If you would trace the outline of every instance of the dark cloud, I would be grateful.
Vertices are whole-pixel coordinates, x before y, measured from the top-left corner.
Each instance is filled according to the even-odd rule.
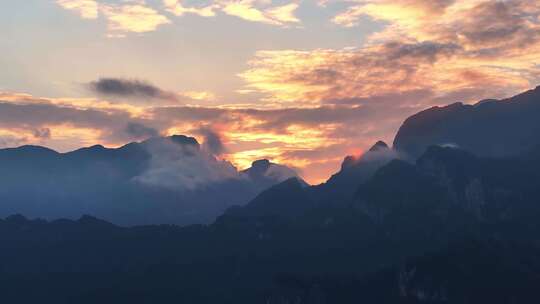
[[[125,130],[127,134],[131,136],[135,139],[142,139],[159,136],[159,132],[157,129],[143,125],[144,124],[133,122],[129,122],[127,125]]]
[[[225,146],[219,133],[215,131],[210,128],[203,127],[196,131],[204,137],[204,141],[203,148],[209,153],[213,155],[220,155],[226,152]]]
[[[390,103],[394,103],[398,102],[402,104],[409,103],[418,102],[418,101],[433,97],[436,94],[430,90],[426,89],[421,89],[403,92],[387,93],[378,95],[374,95],[367,97],[346,98],[340,99],[330,99],[322,101],[327,104],[344,105],[359,105],[372,104],[387,105]]]
[[[313,84],[328,83],[332,83],[341,77],[341,75],[338,71],[328,68],[318,68],[313,70],[308,73],[299,73],[291,77],[290,81],[295,82],[308,83]]]
[[[217,120],[221,121],[225,120],[230,117],[227,115],[225,115],[231,111],[225,109],[205,107],[176,106],[171,106],[167,107],[156,107],[149,110],[151,115],[158,119],[166,121],[170,121],[180,123],[187,121],[213,121]]]
[[[498,1],[481,3],[472,9],[468,14],[469,21],[465,23],[463,30],[464,36],[471,40],[479,43],[483,43],[497,41],[501,41],[501,39],[507,39],[528,27],[520,14],[513,8],[513,4]]]
[[[56,105],[51,103],[24,103],[20,104],[16,103],[0,101],[0,128],[5,129],[23,132],[30,130],[36,138],[45,139],[52,134],[47,126],[60,125],[68,125],[74,128],[79,128],[99,130],[101,143],[114,143],[130,141],[136,138],[135,133],[142,134],[153,134],[153,131],[144,128],[151,123],[144,119],[134,119],[128,111],[103,109],[96,108],[92,109],[81,109],[72,107]],[[160,122],[163,124],[158,127],[159,130],[167,127],[167,122]],[[156,122],[151,125],[160,124]],[[129,126],[130,123],[135,125]]]
[[[525,0],[513,0],[509,1],[487,1],[477,4],[460,17],[459,22],[459,26],[441,27],[441,31],[447,36],[457,41],[463,39],[462,43],[466,45],[470,56],[496,57],[514,53],[518,50],[523,50],[538,43],[540,39],[540,30],[538,26],[540,18],[539,7],[531,1]]]
[[[48,128],[39,128],[34,130],[33,131],[33,135],[35,138],[46,139],[50,138],[51,136],[51,130]]]
[[[114,78],[101,78],[96,81],[89,83],[89,88],[94,92],[101,95],[116,97],[127,97],[147,99],[153,99],[176,100],[177,98],[176,94],[164,90],[150,83],[141,80]]]
[[[129,113],[121,111],[109,112],[97,109],[80,109],[71,107],[55,105],[51,103],[40,103],[20,104],[8,102],[0,102],[0,127],[13,128],[27,129],[26,126],[32,126],[36,129],[48,124],[52,125],[57,124],[69,123],[75,126],[93,128],[105,128],[117,125],[128,120],[130,116]]]
[[[454,43],[439,43],[431,41],[427,41],[416,43],[404,43],[395,41],[387,43],[384,47],[387,55],[386,55],[389,60],[397,60],[405,58],[410,58],[424,60],[431,62],[435,62],[440,56],[450,56],[461,50],[461,46]]]

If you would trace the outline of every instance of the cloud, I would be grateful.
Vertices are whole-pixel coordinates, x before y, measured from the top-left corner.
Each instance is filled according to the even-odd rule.
[[[341,13],[334,17],[333,22],[343,26],[350,27],[358,25],[360,17],[367,16],[377,20],[412,25],[427,19],[435,18],[443,13],[446,8],[453,4],[456,0],[367,0],[365,1],[350,1],[353,5]]]
[[[294,177],[298,177],[298,173],[292,169],[286,166],[281,165],[272,163],[268,168],[264,174],[265,176],[274,180],[283,181]]]
[[[460,92],[475,92],[462,101],[469,102],[489,97],[503,97],[535,86],[539,80],[539,68],[536,64],[540,59],[540,5],[525,0],[494,1],[432,0],[368,0],[347,2],[349,7],[333,19],[340,25],[352,26],[363,17],[368,17],[385,23],[383,29],[372,34],[365,45],[360,48],[259,51],[249,63],[249,68],[239,75],[246,81],[246,89],[265,94],[265,101],[277,104],[301,104],[314,106],[336,100],[353,100],[366,102],[377,102],[379,96],[396,96],[395,102],[402,107],[435,105],[446,100],[445,96],[458,96]],[[411,92],[429,92],[433,93],[417,100],[402,100],[396,98]]]
[[[86,19],[97,19],[99,11],[98,10],[98,3],[94,0],[57,0],[56,3],[65,9],[75,11],[79,14],[81,18]]]
[[[172,105],[181,103],[194,104],[198,104],[202,102],[212,102],[216,101],[216,95],[211,92],[203,91],[196,91],[174,92],[163,89],[147,81],[135,79],[104,77],[86,84],[86,88],[98,96],[106,98],[117,103],[120,101],[129,104],[135,105],[148,102],[163,104],[168,104]]]
[[[451,44],[441,44],[433,42],[407,43],[392,41],[384,44],[356,49],[300,51],[289,50],[279,51],[259,51],[250,63],[251,68],[240,75],[247,83],[247,87],[269,95],[268,99],[280,103],[292,103],[309,101],[313,104],[319,104],[323,101],[336,99],[365,98],[378,95],[417,90],[435,90],[435,85],[447,80],[458,83],[459,79],[452,79],[452,75],[445,75],[449,70],[445,65],[434,67],[434,61],[449,61],[461,51],[458,46]],[[463,66],[453,72],[457,73],[468,70]],[[432,73],[442,69],[446,73]]]
[[[186,14],[193,14],[198,15],[202,17],[213,17],[216,15],[215,11],[220,7],[215,4],[211,4],[199,7],[186,7],[182,1],[176,0],[163,0],[164,5],[168,11],[177,16],[182,16]]]
[[[121,4],[111,4],[102,2],[95,0],[57,0],[56,3],[65,9],[77,12],[83,19],[98,19],[100,14],[105,17],[108,25],[108,37],[123,37],[128,33],[143,33],[155,31],[159,26],[171,23],[168,18],[146,4],[145,0],[131,1],[125,1]]]
[[[207,127],[203,127],[196,131],[203,136],[204,136],[204,140],[203,147],[206,151],[212,155],[218,156],[221,155],[227,151],[223,142],[220,134],[214,130]]]
[[[170,21],[166,16],[162,15],[152,8],[146,6],[143,1],[141,4],[126,4],[118,6],[108,5],[102,5],[101,8],[102,13],[107,17],[109,24],[109,36],[122,36],[124,33],[129,32],[142,33],[155,31],[159,26],[170,23]]]
[[[35,129],[33,132],[33,136],[36,138],[43,139],[47,139],[51,137],[51,130],[48,128],[38,128],[40,129]]]
[[[509,54],[516,50],[526,48],[537,43],[540,29],[539,15],[540,11],[539,5],[531,1],[525,0],[492,1],[480,0],[437,0],[433,1],[423,0],[369,0],[353,2],[349,8],[335,17],[333,21],[337,24],[354,27],[363,16],[387,23],[386,29],[376,33],[372,37],[373,41],[393,39],[424,41],[436,41],[442,43],[451,43],[459,45],[470,53],[475,52],[479,55],[492,55]]]
[[[88,87],[95,93],[106,96],[121,97],[131,97],[147,99],[153,99],[176,100],[177,96],[173,93],[165,91],[156,86],[144,81],[131,79],[111,78],[101,78],[96,81],[90,82]]]
[[[287,23],[291,24],[300,23],[300,21],[295,15],[295,11],[298,9],[299,5],[298,3],[290,3],[288,4],[268,9],[266,13],[270,18],[282,24],[287,24]]]
[[[145,139],[147,138],[159,136],[159,131],[154,128],[148,127],[140,123],[133,122],[129,122],[127,125],[125,130],[127,134],[129,134],[131,138],[138,139]]]
[[[156,122],[140,117],[133,117],[129,111],[115,108],[90,108],[86,107],[82,108],[68,104],[73,102],[73,100],[68,101],[39,98],[33,99],[27,96],[18,100],[16,94],[13,99],[8,101],[4,98],[0,99],[0,134],[5,131],[27,138],[29,142],[49,145],[62,150],[67,150],[90,144],[102,143],[107,144],[119,144],[134,140],[139,139],[141,134],[134,134],[135,131],[143,132],[142,128],[133,126],[129,127],[130,123],[145,126],[151,125]]]
[[[182,16],[186,14],[193,14],[205,17],[214,17],[219,12],[248,21],[268,24],[272,25],[285,27],[300,23],[300,20],[295,16],[295,12],[299,6],[297,2],[292,2],[280,5],[275,5],[272,0],[267,1],[245,0],[228,0],[210,1],[201,6],[187,6],[183,0],[162,0],[168,11],[178,16]]]
[[[198,146],[187,144],[179,144],[169,140],[156,140],[151,142],[147,145],[147,149],[151,156],[149,168],[142,174],[133,180],[153,186],[169,188],[177,190],[195,190],[213,183],[221,182],[230,179],[236,179],[240,178],[236,169],[233,165],[228,162],[216,159],[213,155],[209,154],[202,150]]]

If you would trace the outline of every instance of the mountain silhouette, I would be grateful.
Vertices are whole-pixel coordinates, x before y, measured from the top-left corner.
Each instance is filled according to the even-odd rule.
[[[361,157],[348,156],[344,159],[340,171],[330,177],[327,182],[319,185],[309,186],[296,178],[291,178],[264,191],[243,207],[233,207],[226,211],[225,216],[262,216],[275,215],[289,217],[295,217],[310,209],[320,206],[346,204],[350,201],[358,186],[369,179],[379,169],[393,159],[399,158],[399,155],[392,150],[383,142],[379,141]]]
[[[66,153],[60,153],[43,147],[29,146],[0,150],[0,182],[4,186],[0,190],[0,215],[7,216],[18,212],[27,216],[52,219],[61,218],[76,218],[84,214],[90,214],[121,225],[150,224],[190,224],[211,222],[229,206],[246,203],[259,192],[277,183],[297,175],[292,169],[266,161],[265,168],[249,168],[241,173],[229,163],[218,159],[202,150],[195,138],[179,135],[169,137],[158,137],[112,149],[97,145]]]
[[[495,157],[513,156],[523,154],[540,145],[540,139],[537,135],[540,131],[540,87],[507,99],[499,100],[486,100],[473,105],[465,105],[461,103],[456,103],[442,107],[434,107],[421,112],[408,118],[403,124],[395,137],[393,145],[396,150],[405,153],[414,158],[418,157],[431,145],[452,145],[457,146],[480,156]]]

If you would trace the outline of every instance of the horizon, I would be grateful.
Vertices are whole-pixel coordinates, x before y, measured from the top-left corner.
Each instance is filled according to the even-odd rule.
[[[152,136],[180,134],[193,136],[203,143],[207,137],[216,140],[223,150],[220,157],[229,160],[238,168],[246,168],[255,160],[264,158],[295,168],[312,184],[324,181],[337,171],[345,155],[360,155],[379,139],[390,144],[404,118],[427,108],[457,102],[470,104],[486,99],[506,98],[535,87],[540,81],[540,5],[524,0],[494,1],[440,0],[291,1],[225,0],[213,1],[142,0],[130,1],[108,0],[27,0],[0,3],[0,24],[5,38],[0,43],[4,53],[1,63],[5,71],[0,77],[0,112],[5,113],[0,122],[0,148],[29,144],[45,146],[63,152],[97,144],[115,147]]]

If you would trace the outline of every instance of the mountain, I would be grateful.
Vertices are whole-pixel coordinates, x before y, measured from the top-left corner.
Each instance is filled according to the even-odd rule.
[[[327,182],[319,185],[310,186],[294,177],[272,187],[264,191],[243,207],[232,207],[226,211],[225,216],[277,216],[294,217],[302,214],[307,210],[320,206],[331,204],[338,205],[349,202],[359,185],[366,181],[380,168],[392,160],[399,158],[398,154],[387,146],[385,142],[379,141],[360,157],[348,156],[344,159],[340,171],[330,177]]]
[[[38,217],[50,219],[63,218],[75,218],[88,214],[122,225],[159,224],[179,224],[210,223],[228,207],[246,203],[264,189],[297,175],[292,169],[263,160],[255,162],[253,167],[240,172],[229,163],[216,158],[201,147],[195,138],[179,135],[168,137],[155,137],[139,143],[131,143],[116,149],[111,149],[98,145],[66,153],[60,153],[43,147],[27,146],[0,150],[0,182],[3,186],[0,190],[0,217],[20,213],[30,217]]]
[[[457,146],[480,156],[495,157],[513,156],[523,154],[540,145],[540,137],[536,136],[540,133],[540,87],[537,88],[504,100],[486,100],[473,105],[467,105],[456,103],[442,107],[434,107],[421,112],[408,118],[403,124],[395,137],[393,145],[395,149],[414,158],[419,157],[429,145],[450,145]]]
[[[307,185],[302,179],[298,177],[297,173],[292,169],[285,166],[274,163],[266,159],[262,159],[253,162],[250,168],[241,171],[241,174],[245,175],[253,181],[263,184],[267,185],[271,185],[276,183],[276,181],[283,181],[292,178],[298,178],[298,180]]]

